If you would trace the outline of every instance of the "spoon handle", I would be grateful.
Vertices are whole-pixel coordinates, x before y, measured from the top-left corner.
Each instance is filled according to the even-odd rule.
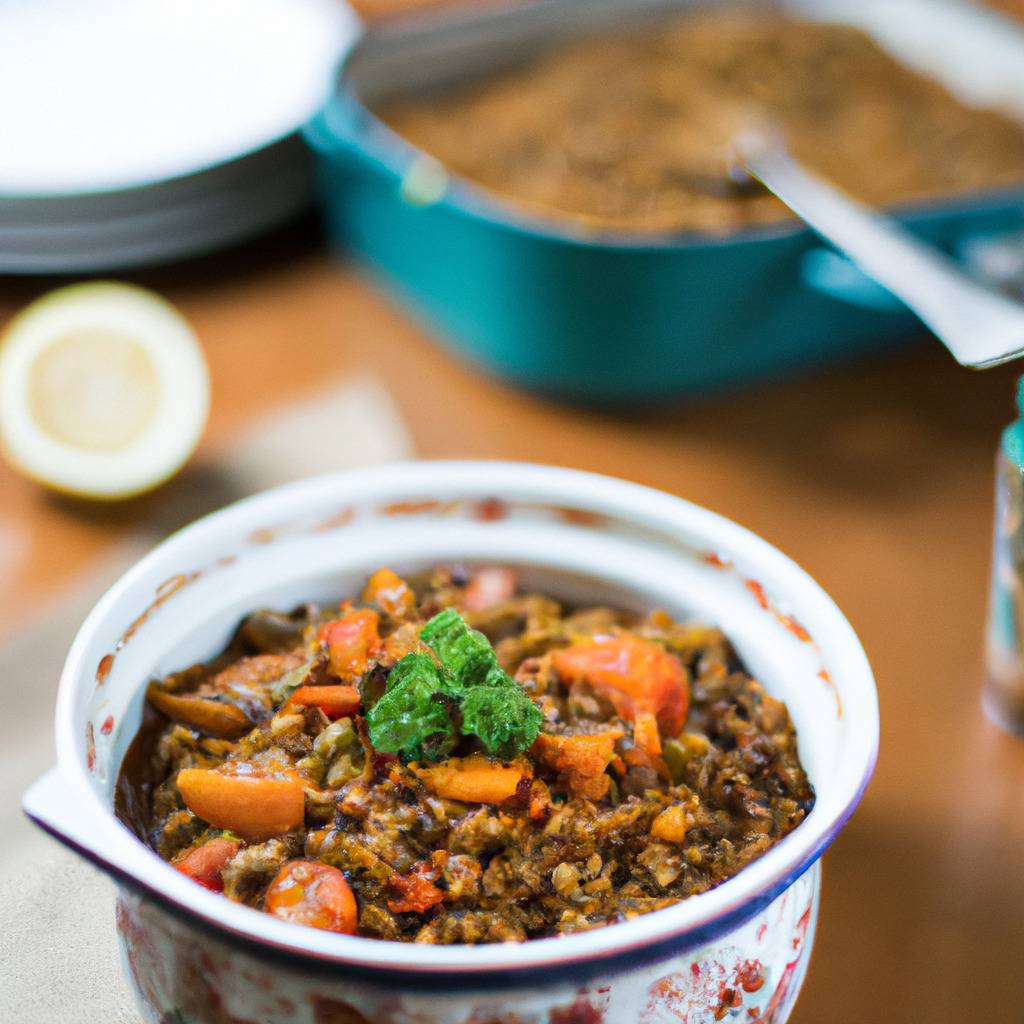
[[[736,155],[741,165],[813,229],[906,304],[939,338],[962,365],[979,368],[996,365],[1024,354],[1024,307],[970,279],[942,252],[921,241],[895,221],[858,202],[798,163],[778,139],[752,132],[736,139]]]

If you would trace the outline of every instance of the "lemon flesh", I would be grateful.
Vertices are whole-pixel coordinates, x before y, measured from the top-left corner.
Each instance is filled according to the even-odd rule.
[[[61,288],[30,305],[12,322],[0,343],[0,441],[10,461],[24,472],[54,489],[103,500],[124,497],[151,489],[175,473],[193,452],[205,425],[209,406],[209,375],[199,346],[186,321],[166,301],[143,289],[109,282]]]

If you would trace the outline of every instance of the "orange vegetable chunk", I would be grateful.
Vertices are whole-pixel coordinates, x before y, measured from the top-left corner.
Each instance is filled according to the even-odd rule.
[[[340,618],[327,623],[320,629],[319,640],[327,645],[330,672],[344,682],[354,681],[364,675],[369,666],[369,662],[380,654],[382,647],[379,631],[379,614],[373,610],[364,609],[346,613]]]
[[[222,738],[237,738],[252,728],[252,723],[244,712],[234,704],[187,694],[175,694],[162,689],[153,683],[146,690],[147,701],[170,719],[193,727],[206,734]]]
[[[268,776],[233,774],[208,769],[188,768],[178,772],[177,786],[186,805],[196,816],[215,827],[231,831],[248,841],[262,841],[300,828],[304,820],[304,784],[298,776],[288,775]]]
[[[635,739],[652,757],[660,754],[660,734],[677,735],[685,724],[689,702],[687,675],[680,661],[654,642],[629,635],[589,637],[552,654],[553,665],[560,678],[568,684],[585,683],[610,701],[621,716],[636,723]],[[656,718],[656,729],[648,716]]]
[[[330,718],[339,718],[352,715],[360,710],[360,696],[356,687],[345,685],[328,685],[316,686],[299,686],[292,694],[287,703],[291,706],[314,706],[319,708]]]
[[[650,833],[653,838],[669,843],[680,844],[684,842],[686,838],[688,822],[685,810],[681,805],[673,805],[660,812],[653,822],[651,828]]]
[[[281,920],[343,934],[356,934],[358,913],[355,897],[343,873],[337,868],[315,861],[298,859],[287,862],[280,869],[270,885],[264,899],[264,910]]]
[[[444,892],[434,884],[439,874],[439,868],[427,861],[420,861],[405,875],[397,874],[391,878],[391,886],[397,894],[387,900],[387,906],[392,912],[399,913],[411,912],[423,913],[444,900]]]
[[[658,756],[661,752],[661,743],[659,725],[655,715],[650,709],[642,709],[635,712],[633,734],[636,745],[652,757]]]
[[[189,851],[173,862],[173,866],[207,889],[218,892],[223,892],[222,871],[239,850],[241,845],[238,841],[221,837],[208,840],[201,845]]]
[[[540,733],[537,738],[532,749],[539,760],[560,774],[573,795],[595,800],[603,798],[607,794],[611,781],[605,770],[615,757],[614,745],[623,735],[622,731],[614,729],[592,734],[562,735]]]
[[[385,614],[399,618],[405,617],[413,613],[416,607],[415,595],[409,585],[391,569],[386,567],[378,570],[369,579],[363,593],[363,600],[369,603],[375,603]]]
[[[522,780],[532,778],[532,770],[526,761],[519,760],[509,763],[492,760],[481,754],[476,754],[463,758],[451,758],[435,765],[413,766],[413,771],[435,795],[443,798],[472,803],[497,804],[515,796]]]

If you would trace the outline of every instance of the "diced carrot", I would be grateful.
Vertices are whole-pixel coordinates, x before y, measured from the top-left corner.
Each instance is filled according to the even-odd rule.
[[[650,833],[653,838],[670,843],[679,844],[685,841],[687,829],[687,816],[683,807],[677,804],[663,810],[654,820],[651,826]]]
[[[235,833],[248,841],[261,841],[298,829],[304,822],[304,784],[297,775],[266,776],[233,774],[208,769],[190,768],[178,771],[177,787],[186,805],[196,816],[212,825]]]
[[[172,862],[173,866],[207,889],[218,892],[223,892],[222,871],[239,850],[241,845],[238,841],[221,837],[211,839],[199,846],[192,849]]]
[[[472,803],[497,804],[514,797],[522,780],[531,777],[532,770],[528,763],[521,759],[508,763],[492,760],[481,754],[475,754],[465,758],[451,758],[435,765],[413,766],[413,771],[435,795],[443,798]]]
[[[652,758],[645,750],[637,746],[633,746],[627,748],[623,753],[621,758],[627,768],[640,766],[647,767],[653,767]]]
[[[367,583],[362,596],[365,602],[375,604],[387,615],[398,618],[409,617],[416,609],[416,599],[410,585],[389,568],[385,567],[380,569],[371,576]]]
[[[379,614],[373,610],[363,609],[345,614],[340,618],[327,623],[320,629],[319,638],[328,647],[329,667],[332,674],[344,681],[354,681],[364,675],[368,668],[370,660],[378,656],[381,650],[381,642],[379,634]]]
[[[352,715],[358,712],[360,707],[360,695],[356,687],[345,685],[308,685],[299,687],[291,694],[286,706],[314,706],[319,708],[330,718],[338,718]]]
[[[654,757],[661,753],[661,741],[657,719],[651,710],[645,709],[635,711],[633,734],[634,740],[638,747]]]
[[[654,642],[628,635],[588,638],[552,653],[552,662],[559,677],[568,684],[584,682],[609,699],[619,714],[637,724],[635,740],[653,757],[661,754],[660,734],[677,735],[685,723],[689,704],[689,694],[686,673],[678,659]],[[657,722],[651,722],[647,716],[653,716]]]
[[[384,641],[383,649],[382,662],[388,666],[396,663],[407,654],[415,652],[425,652],[429,649],[419,638],[420,624],[415,622],[406,622],[388,634]]]
[[[552,808],[551,796],[549,788],[543,780],[536,779],[532,782],[528,805],[528,815],[531,820],[542,820],[548,816]]]
[[[614,729],[592,734],[562,735],[541,733],[536,740],[531,751],[546,765],[559,773],[563,782],[575,796],[595,800],[603,798],[607,793],[610,786],[610,778],[606,773],[606,768],[615,758],[615,743],[624,736],[621,730]]]
[[[235,738],[252,729],[252,723],[244,712],[234,704],[187,694],[175,694],[164,690],[154,683],[146,689],[147,701],[170,719],[189,725],[204,733],[221,738]]]
[[[476,570],[464,592],[463,601],[465,608],[469,611],[482,611],[508,600],[515,595],[517,582],[515,573],[510,569],[502,567],[487,567]]]
[[[293,923],[344,934],[356,934],[358,914],[355,897],[343,873],[337,868],[315,861],[299,859],[287,862],[280,869],[270,885],[264,899],[264,910],[275,917]]]
[[[395,874],[389,882],[397,895],[387,900],[387,906],[392,912],[399,913],[411,912],[422,913],[443,901],[445,893],[434,884],[440,873],[438,867],[427,861],[421,861],[407,874]]]

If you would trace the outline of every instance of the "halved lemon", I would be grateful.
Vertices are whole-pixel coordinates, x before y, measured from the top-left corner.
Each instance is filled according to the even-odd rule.
[[[0,343],[0,443],[13,466],[40,482],[62,492],[109,501],[149,491],[173,475],[188,459],[198,443],[207,420],[210,397],[209,373],[197,339],[185,319],[166,301],[146,289],[113,282],[98,282],[60,288],[33,302],[11,321]]]

